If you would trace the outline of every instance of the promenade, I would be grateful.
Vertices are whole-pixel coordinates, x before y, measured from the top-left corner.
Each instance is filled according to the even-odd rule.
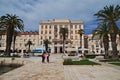
[[[13,70],[9,72],[2,75],[0,75],[0,80],[120,80],[120,70],[119,66],[117,69],[115,66],[107,65],[107,63],[105,63],[102,65],[93,66],[89,65],[91,66],[83,65],[71,65],[63,66],[62,61],[63,63],[63,59],[62,59],[60,54],[51,54],[50,59],[50,63],[41,63],[41,57],[36,57],[24,58],[20,58],[20,60],[26,61],[25,65],[19,68]]]

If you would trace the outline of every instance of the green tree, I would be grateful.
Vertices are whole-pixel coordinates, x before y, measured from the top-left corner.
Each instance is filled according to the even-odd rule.
[[[63,53],[65,53],[65,44],[66,36],[68,36],[68,28],[60,28],[60,32],[59,32],[61,36],[62,34],[63,44]]]
[[[111,40],[112,46],[112,54],[113,54],[112,58],[114,59],[118,59],[117,45],[116,42],[116,37],[118,30],[118,28],[116,23],[119,19],[120,21],[120,6],[119,5],[115,6],[111,5],[109,6],[103,7],[105,8],[101,10],[96,13],[95,16],[97,16],[98,20],[104,22],[106,22],[108,24],[108,28]]]
[[[79,29],[78,32],[78,33],[80,37],[80,47],[82,47],[82,35],[84,34],[84,30],[83,29]]]
[[[5,15],[0,17],[0,26],[5,28],[6,32],[6,55],[9,55],[10,57],[10,53],[12,40],[14,29],[16,29],[23,30],[24,26],[23,21],[21,19],[20,20],[18,16],[14,15],[7,14]]]
[[[102,42],[104,46],[105,54],[105,58],[109,58],[109,53],[108,52],[109,46],[109,42],[108,29],[107,25],[104,23],[100,24],[99,25],[95,30],[93,30],[92,34],[93,34],[92,38],[96,37],[94,36],[99,36],[99,38]]]
[[[32,51],[30,49],[31,45],[33,45],[32,41],[29,40],[25,45],[26,46],[28,46],[28,52]]]
[[[52,43],[47,39],[45,39],[43,43],[44,43],[46,51],[48,51],[48,45]]]

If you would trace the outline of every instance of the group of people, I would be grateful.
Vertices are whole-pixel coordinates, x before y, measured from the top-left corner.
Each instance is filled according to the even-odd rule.
[[[49,54],[46,50],[46,52],[43,52],[42,55],[42,63],[45,63],[46,60],[49,64],[49,60],[50,52]]]

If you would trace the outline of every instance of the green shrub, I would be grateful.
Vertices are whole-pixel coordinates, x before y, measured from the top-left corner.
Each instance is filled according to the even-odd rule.
[[[120,62],[120,60],[116,60],[108,59],[108,62]]]
[[[83,56],[85,56],[85,58],[87,58],[92,59],[96,57],[97,56],[104,56],[104,54],[87,54]]]
[[[78,61],[73,61],[73,64],[76,65],[97,65],[99,64],[94,62],[87,60],[89,59],[86,59]]]
[[[99,56],[95,54],[93,55],[85,55],[86,58],[88,58],[92,59],[96,57],[97,56]]]
[[[82,60],[78,61],[72,61],[72,59],[65,59],[63,63],[63,65],[100,65],[100,64],[90,61],[87,59]]]
[[[120,63],[109,63],[115,65],[120,66]]]
[[[72,59],[65,59],[63,63],[63,65],[72,65]]]

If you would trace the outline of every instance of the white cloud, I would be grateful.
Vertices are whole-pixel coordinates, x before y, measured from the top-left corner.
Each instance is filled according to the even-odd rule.
[[[0,16],[5,14],[8,13],[16,14],[17,15],[24,20],[25,25],[25,29],[32,30],[36,30],[38,29],[38,25],[40,20],[46,20],[56,18],[69,18],[73,20],[82,20],[84,21],[87,28],[85,28],[87,31],[88,34],[89,32],[88,30],[92,28],[94,26],[95,28],[95,24],[89,24],[96,18],[93,15],[99,10],[106,6],[107,5],[117,4],[120,3],[120,1],[118,0],[87,0],[0,0],[0,7],[1,13],[0,11]]]

